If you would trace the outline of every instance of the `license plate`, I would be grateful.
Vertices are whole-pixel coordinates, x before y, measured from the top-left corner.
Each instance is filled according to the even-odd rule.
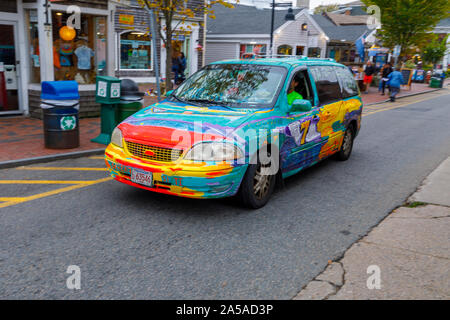
[[[132,182],[143,185],[151,187],[153,186],[153,181],[152,172],[145,172],[136,170],[132,170],[131,179]]]

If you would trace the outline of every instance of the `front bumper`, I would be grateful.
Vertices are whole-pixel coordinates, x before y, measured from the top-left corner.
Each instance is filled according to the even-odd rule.
[[[218,198],[232,196],[236,194],[248,165],[234,165],[226,162],[211,164],[182,160],[172,163],[168,163],[151,161],[147,161],[133,157],[126,153],[123,149],[110,144],[105,151],[105,163],[112,177],[116,180],[129,185],[152,191],[173,195],[192,198]],[[131,170],[137,169],[153,173],[153,186],[150,187],[135,183],[131,181]]]

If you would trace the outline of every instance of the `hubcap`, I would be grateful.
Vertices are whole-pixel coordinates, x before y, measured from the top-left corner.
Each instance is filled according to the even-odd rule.
[[[351,149],[352,135],[352,134],[350,130],[347,130],[345,136],[344,135],[343,147],[343,151],[345,155],[348,155]]]
[[[263,199],[267,194],[269,191],[271,180],[271,176],[266,174],[268,170],[263,166],[259,163],[254,177],[254,185],[253,187],[255,196],[259,199]]]

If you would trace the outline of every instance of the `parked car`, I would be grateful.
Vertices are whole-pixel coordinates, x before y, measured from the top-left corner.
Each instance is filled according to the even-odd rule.
[[[191,76],[179,87],[168,94],[165,100],[141,110],[128,118],[116,127],[105,153],[106,164],[114,179],[129,185],[161,193],[193,198],[214,198],[238,196],[247,207],[256,208],[264,206],[272,194],[277,182],[333,155],[339,160],[347,160],[352,152],[353,142],[360,129],[361,121],[362,103],[357,85],[349,69],[331,59],[314,59],[303,57],[295,58],[221,61],[208,65]]]

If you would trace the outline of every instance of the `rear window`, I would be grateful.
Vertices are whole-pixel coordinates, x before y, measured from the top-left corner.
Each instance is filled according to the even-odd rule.
[[[335,70],[339,80],[340,86],[341,84],[342,97],[345,98],[356,96],[359,94],[358,87],[352,73],[348,68],[342,67],[334,67]]]
[[[338,101],[342,99],[341,90],[337,76],[332,66],[314,66],[310,68],[310,70],[315,82],[318,95],[319,101],[321,105],[327,104]]]

